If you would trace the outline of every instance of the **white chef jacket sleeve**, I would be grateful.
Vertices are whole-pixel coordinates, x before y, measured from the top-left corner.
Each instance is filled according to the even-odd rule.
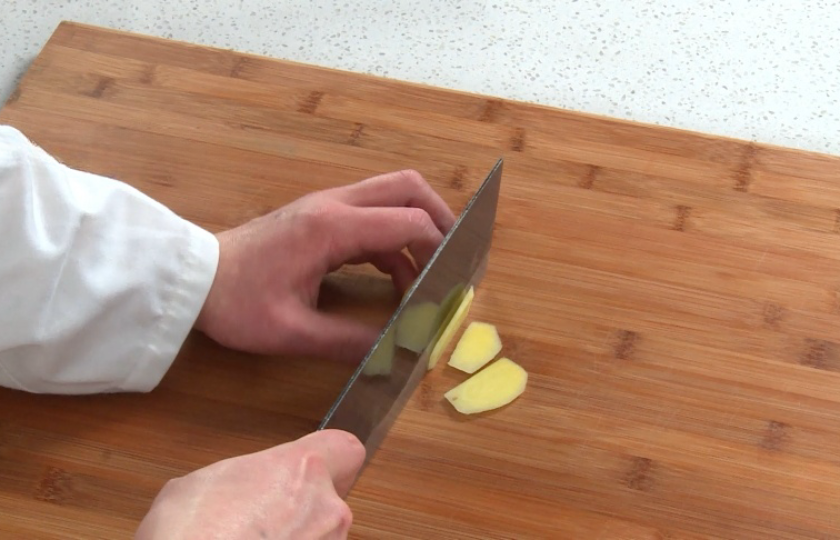
[[[210,289],[218,263],[218,244],[214,235],[181,218],[137,190],[121,182],[68,168],[47,154],[14,128],[0,125],[0,343],[0,385],[30,392],[72,394],[129,391],[151,391],[165,375],[194,323]]]

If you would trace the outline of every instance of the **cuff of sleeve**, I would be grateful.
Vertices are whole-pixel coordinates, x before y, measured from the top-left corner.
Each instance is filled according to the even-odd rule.
[[[181,261],[177,267],[178,271],[170,282],[171,286],[167,293],[163,315],[151,335],[147,350],[147,356],[138,363],[123,385],[122,390],[130,392],[149,392],[157,386],[171,366],[193,326],[205,302],[216,275],[219,257],[219,244],[215,235],[191,223],[184,221],[188,238],[188,244],[181,254]]]

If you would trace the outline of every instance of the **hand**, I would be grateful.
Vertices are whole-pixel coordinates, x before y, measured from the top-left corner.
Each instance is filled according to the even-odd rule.
[[[167,483],[156,498],[136,533],[135,540],[195,540],[216,539],[220,540],[345,539],[353,519],[351,511],[342,498],[350,489],[364,460],[366,450],[352,434],[336,430],[324,430],[268,450],[219,462]]]
[[[317,311],[318,294],[324,276],[345,264],[371,263],[382,272],[389,274],[398,289],[403,292],[419,274],[418,268],[426,265],[456,219],[446,204],[416,171],[402,171],[376,177],[351,185],[310,194],[286,206],[219,235],[220,256],[217,274],[195,327],[224,346],[261,354],[289,354],[312,355],[359,363],[374,342],[380,329],[372,328],[355,321]],[[406,247],[412,258],[403,254]]]

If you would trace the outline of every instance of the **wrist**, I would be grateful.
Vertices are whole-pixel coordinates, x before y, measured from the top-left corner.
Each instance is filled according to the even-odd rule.
[[[213,307],[216,303],[223,261],[223,243],[221,234],[213,235],[216,239],[218,248],[217,255],[217,261],[215,271],[212,276],[210,286],[208,287],[206,296],[197,316],[193,326],[194,329],[203,333],[208,333],[209,324],[214,309]]]

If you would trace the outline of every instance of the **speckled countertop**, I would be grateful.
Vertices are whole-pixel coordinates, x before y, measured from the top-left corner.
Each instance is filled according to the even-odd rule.
[[[370,0],[355,3],[341,0],[0,0],[0,101],[4,101],[60,20],[64,19],[276,57],[589,112],[840,155],[840,2],[812,0],[633,0]]]

